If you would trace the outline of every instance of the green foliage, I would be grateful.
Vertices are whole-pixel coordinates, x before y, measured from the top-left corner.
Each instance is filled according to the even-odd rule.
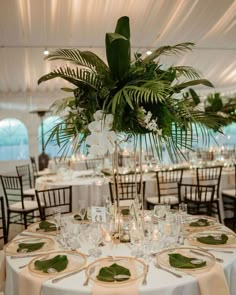
[[[119,132],[123,132],[134,135],[143,134],[151,139],[153,146],[161,158],[162,146],[166,146],[172,158],[180,156],[180,147],[191,148],[193,140],[193,131],[192,124],[200,124],[201,132],[208,138],[207,128],[219,130],[226,120],[222,117],[216,116],[215,111],[210,111],[206,113],[194,108],[198,103],[197,96],[192,89],[187,96],[181,94],[184,89],[198,85],[214,87],[209,81],[201,78],[198,71],[188,66],[171,66],[164,71],[160,62],[160,55],[177,54],[192,50],[194,44],[190,42],[182,43],[171,46],[163,46],[157,49],[150,55],[144,57],[137,52],[131,61],[130,52],[131,52],[129,18],[125,16],[119,19],[114,33],[107,33],[105,40],[108,66],[94,53],[77,49],[61,49],[51,53],[45,58],[49,60],[61,60],[69,62],[72,66],[61,67],[40,78],[38,84],[58,77],[67,81],[74,85],[74,89],[62,89],[67,92],[72,92],[74,96],[55,102],[52,107],[57,114],[61,114],[64,121],[53,128],[50,139],[54,138],[65,152],[72,139],[76,151],[89,133],[88,125],[93,119],[93,114],[98,110],[102,110],[107,114],[112,113],[114,117],[113,130]],[[151,119],[156,125],[156,129],[149,129],[145,120],[145,114],[151,113]],[[178,99],[173,96],[179,93],[183,97]]]

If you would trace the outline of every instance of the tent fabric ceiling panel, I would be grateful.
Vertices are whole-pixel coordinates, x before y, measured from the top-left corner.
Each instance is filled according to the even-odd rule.
[[[105,33],[114,31],[117,19],[125,14],[130,17],[132,51],[146,54],[146,50],[155,48],[165,45],[171,45],[182,42],[195,42],[196,48],[192,51],[179,56],[165,57],[161,60],[167,64],[183,64],[195,67],[202,73],[203,77],[209,79],[215,86],[215,91],[220,91],[226,94],[236,93],[236,9],[236,0],[226,0],[222,1],[210,0],[66,0],[1,0],[0,5],[0,62],[1,66],[0,79],[0,99],[19,93],[29,93],[33,98],[36,93],[47,94],[57,92],[59,88],[67,85],[62,80],[56,79],[38,86],[37,81],[39,77],[47,73],[56,66],[61,65],[57,62],[47,62],[43,60],[43,48],[51,50],[58,48],[76,47],[82,50],[92,50],[105,60]],[[205,94],[213,90],[203,88],[198,90]]]

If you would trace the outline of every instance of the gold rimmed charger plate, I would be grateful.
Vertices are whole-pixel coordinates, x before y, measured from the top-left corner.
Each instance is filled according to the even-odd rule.
[[[213,217],[201,215],[198,215],[194,216],[188,216],[187,222],[184,225],[186,230],[190,232],[195,231],[197,231],[208,230],[217,225],[217,222],[215,218]],[[190,226],[190,224],[199,220],[200,219],[206,219],[209,223],[209,225],[203,226]]]
[[[146,274],[147,270],[147,266],[143,261],[133,257],[123,256],[116,256],[112,257],[108,257],[99,259],[91,263],[86,269],[86,275],[90,280],[99,285],[102,285],[106,287],[111,287],[113,288],[121,286],[125,286],[134,283],[142,278]],[[129,279],[124,281],[106,282],[97,279],[97,275],[98,275],[101,268],[110,266],[115,263],[126,268],[130,271],[131,275]]]
[[[207,231],[195,232],[194,232],[188,235],[187,238],[188,241],[191,245],[204,247],[209,248],[228,248],[233,247],[231,248],[236,248],[236,236],[233,232],[218,230],[205,230]],[[219,237],[223,234],[224,234],[228,236],[228,239],[226,243],[224,244],[217,244],[219,245],[211,244],[206,244],[201,242],[197,240],[197,238],[202,237],[206,237],[210,235],[214,236],[215,237],[219,236]]]
[[[4,248],[3,248],[7,256],[8,255],[25,255],[44,252],[47,252],[51,250],[54,250],[55,246],[55,243],[53,239],[46,237],[32,236],[28,236],[30,237],[27,237],[16,239],[4,245]],[[34,251],[28,252],[17,252],[18,246],[21,243],[40,243],[42,242],[46,243],[39,249]]]
[[[37,275],[42,276],[47,276],[49,277],[53,276],[58,276],[72,272],[79,270],[85,266],[87,262],[87,258],[85,254],[79,252],[71,251],[57,251],[47,254],[39,255],[35,258],[30,261],[28,265],[28,267],[29,271]],[[46,260],[51,259],[58,255],[66,255],[68,259],[68,264],[66,268],[62,271],[58,272],[53,272],[45,273],[41,270],[38,270],[35,266],[35,261],[38,260]]]
[[[158,264],[162,267],[167,269],[178,270],[182,272],[191,273],[206,271],[213,267],[214,266],[216,261],[214,255],[206,251],[192,247],[180,247],[182,248],[177,248],[167,249],[162,251],[156,255],[156,257]],[[206,261],[206,265],[201,267],[192,269],[190,268],[179,268],[171,266],[169,262],[169,254],[180,254],[187,257],[192,258],[195,260],[202,261]]]

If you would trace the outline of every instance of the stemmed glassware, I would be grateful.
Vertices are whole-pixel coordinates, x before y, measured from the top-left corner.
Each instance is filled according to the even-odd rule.
[[[53,210],[52,214],[53,218],[53,222],[55,223],[56,229],[56,233],[57,237],[59,235],[59,231],[61,224],[61,208],[59,207],[55,207]]]
[[[79,200],[78,203],[79,208],[78,209],[78,213],[80,216],[82,220],[84,220],[86,213],[87,210],[85,200]]]
[[[99,257],[102,253],[102,251],[98,248],[100,241],[101,243],[102,235],[101,228],[101,224],[97,223],[91,223],[89,227],[89,238],[90,242],[94,247],[90,249],[89,250],[89,255],[93,256],[94,257]]]

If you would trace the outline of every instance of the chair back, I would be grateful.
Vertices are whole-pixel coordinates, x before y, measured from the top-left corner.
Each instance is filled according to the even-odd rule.
[[[43,221],[44,220],[48,217],[53,216],[53,214],[58,207],[60,207],[61,214],[73,212],[72,211],[72,186],[66,186],[68,187],[63,187],[44,190],[37,190],[35,191],[38,204],[40,212],[40,217]]]
[[[102,168],[104,164],[104,158],[96,158],[92,159],[86,159],[85,161],[86,169],[94,169],[99,168],[103,169]]]
[[[4,194],[7,208],[9,208],[10,204],[17,202],[21,202],[22,209],[24,209],[23,194],[22,176],[4,176],[2,175],[0,176]]]
[[[30,166],[31,165],[28,164],[24,165],[16,166],[17,175],[22,177],[22,181],[23,189],[28,189],[33,187],[32,184],[31,175]]]
[[[30,158],[32,170],[33,174],[37,176],[38,172],[38,170],[36,162],[35,157],[33,157],[31,156]]]
[[[183,201],[188,204],[188,213],[193,214],[206,214],[210,216],[212,215],[212,206],[214,198],[215,189],[215,185],[207,185],[187,184],[179,183],[178,185],[178,189],[179,199]]]
[[[209,166],[211,167],[207,167],[197,168],[197,184],[200,185],[213,185],[215,186],[215,190],[216,198],[219,198],[219,193],[221,176],[222,172],[222,166]]]
[[[4,244],[7,243],[7,231],[6,227],[5,212],[4,199],[1,195],[0,200],[0,239],[3,239],[4,240]]]
[[[141,195],[141,189],[143,193],[143,197],[145,197],[145,185],[146,185],[145,181],[141,181],[141,176],[138,172],[137,174],[131,173],[133,174],[120,174],[115,177],[115,187],[113,182],[109,182],[109,185],[111,200],[113,204],[116,200],[116,196],[119,195],[119,200],[131,200],[135,199],[136,195]]]
[[[159,201],[159,203],[162,203],[161,200],[170,196],[178,196],[178,183],[182,183],[183,171],[183,169],[175,169],[173,170],[157,171],[156,174],[157,185],[157,189]]]

